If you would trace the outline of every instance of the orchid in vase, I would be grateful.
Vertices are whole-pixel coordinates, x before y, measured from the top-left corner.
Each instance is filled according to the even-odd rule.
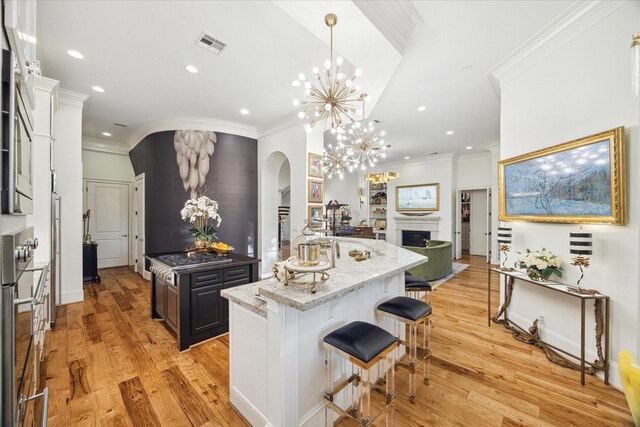
[[[535,252],[528,249],[523,253],[520,253],[515,263],[515,268],[525,268],[527,274],[532,280],[541,281],[547,281],[552,274],[562,278],[562,263],[561,259],[543,247],[541,250]]]
[[[190,234],[195,238],[196,248],[204,248],[210,246],[211,243],[216,240],[217,227],[219,227],[221,222],[221,218],[218,212],[218,202],[204,195],[198,197],[189,199],[185,203],[184,207],[180,213],[183,220],[188,221],[194,226],[189,229]]]

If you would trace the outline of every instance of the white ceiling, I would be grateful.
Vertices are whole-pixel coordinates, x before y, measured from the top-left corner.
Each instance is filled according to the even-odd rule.
[[[289,84],[298,74],[326,60],[328,32],[321,40],[300,11],[300,2],[294,7],[286,2],[250,1],[195,2],[191,1],[38,1],[38,54],[45,76],[59,80],[63,88],[92,95],[85,104],[83,132],[87,137],[104,140],[103,131],[112,133],[110,140],[126,142],[143,123],[177,117],[203,117],[234,122],[261,128],[295,115],[291,101],[302,93]],[[370,117],[380,120],[392,147],[389,160],[398,160],[404,156],[421,157],[433,152],[465,152],[464,146],[483,147],[499,141],[499,101],[486,75],[487,71],[552,20],[572,3],[568,1],[413,1],[413,5],[424,22],[407,42],[398,66],[398,53],[379,40],[383,30],[370,25],[371,51],[362,51],[362,17],[352,10],[354,21],[349,25],[348,15],[339,21],[335,44],[345,57],[364,69],[362,87],[380,96]],[[196,46],[194,42],[203,30],[229,45],[219,57]],[[81,51],[86,58],[78,61],[65,53],[70,49]],[[200,73],[190,74],[183,69],[188,63],[197,66]],[[107,92],[98,94],[90,89],[95,85],[102,86]],[[114,122],[129,124],[126,130],[113,126]],[[243,117],[240,108],[248,108],[252,114]],[[428,110],[420,113],[415,109],[424,104]],[[456,132],[450,136],[444,135],[448,129]],[[369,2],[369,11],[376,3]]]

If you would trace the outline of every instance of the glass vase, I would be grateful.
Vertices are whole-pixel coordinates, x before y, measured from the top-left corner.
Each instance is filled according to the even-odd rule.
[[[541,281],[539,282],[547,281],[549,278],[551,274],[551,272],[550,272],[546,274],[536,268],[532,267],[528,267],[530,268],[527,268],[526,272],[529,278],[535,281]]]

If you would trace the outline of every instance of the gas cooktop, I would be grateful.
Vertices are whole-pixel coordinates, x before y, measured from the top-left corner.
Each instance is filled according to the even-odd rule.
[[[155,258],[159,262],[171,268],[187,266],[191,266],[199,264],[210,264],[225,263],[233,261],[229,258],[220,256],[214,253],[200,253],[196,252],[191,254],[191,257],[187,257],[187,253],[180,253],[161,255]]]

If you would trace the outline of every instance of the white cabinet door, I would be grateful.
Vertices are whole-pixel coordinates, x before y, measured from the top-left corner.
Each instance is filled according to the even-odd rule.
[[[4,0],[5,9],[4,24],[12,51],[15,53],[22,86],[26,88],[26,92],[28,96],[28,100],[32,108],[35,107],[35,74],[29,72],[29,68],[34,66],[36,59],[36,0]]]
[[[101,268],[128,265],[129,243],[129,184],[123,183],[113,183],[93,181],[87,181],[86,189],[87,195],[87,209],[91,210],[89,231],[94,241],[98,243],[98,267]]]

